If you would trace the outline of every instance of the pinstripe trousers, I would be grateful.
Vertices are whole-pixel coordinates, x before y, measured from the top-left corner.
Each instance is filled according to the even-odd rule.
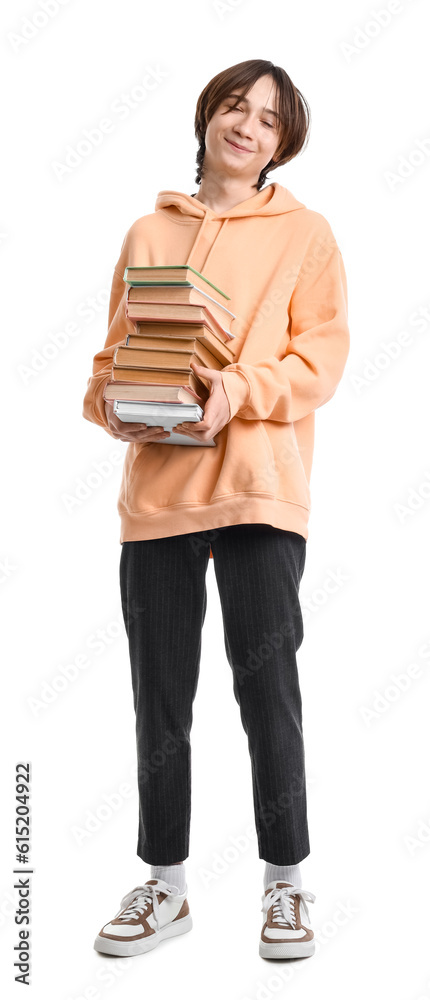
[[[296,865],[309,854],[302,710],[296,653],[303,640],[303,622],[298,592],[306,558],[306,540],[300,534],[265,524],[238,524],[204,531],[122,543],[120,562],[121,603],[128,640],[136,725],[139,807],[137,854],[145,863],[166,865],[187,859],[189,852],[191,805],[191,743],[192,709],[199,675],[202,631],[207,602],[205,577],[211,548],[223,619],[225,650],[233,675],[233,689],[247,737],[252,771],[253,802],[259,857],[275,865]]]

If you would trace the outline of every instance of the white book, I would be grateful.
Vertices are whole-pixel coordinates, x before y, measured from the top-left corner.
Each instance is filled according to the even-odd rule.
[[[165,431],[170,431],[170,436],[155,442],[162,444],[174,444],[203,447],[216,447],[216,442],[212,439],[200,442],[188,435],[173,432],[172,428],[180,421],[199,422],[204,417],[204,412],[199,404],[170,403],[124,400],[115,400],[113,409],[118,418],[124,422],[141,422],[151,426],[163,426]]]

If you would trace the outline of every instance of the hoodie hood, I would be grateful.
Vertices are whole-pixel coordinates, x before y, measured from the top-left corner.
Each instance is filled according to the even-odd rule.
[[[275,182],[267,186],[250,198],[230,209],[217,213],[193,196],[176,191],[166,190],[159,192],[156,201],[155,210],[172,211],[177,218],[178,212],[191,220],[208,218],[221,220],[254,216],[270,216],[284,214],[298,209],[305,208],[304,204],[298,201],[288,189]]]
[[[250,198],[228,210],[218,213],[193,196],[176,191],[164,190],[158,193],[154,210],[163,212],[175,222],[182,224],[195,224],[201,222],[197,234],[187,258],[184,262],[191,265],[201,248],[205,235],[205,227],[208,222],[219,222],[220,226],[204,263],[206,267],[220,237],[222,237],[230,219],[277,216],[305,208],[304,204],[298,201],[288,189],[275,182],[267,186]]]

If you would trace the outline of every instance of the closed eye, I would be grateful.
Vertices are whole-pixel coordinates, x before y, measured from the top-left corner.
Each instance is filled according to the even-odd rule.
[[[242,110],[239,106],[235,105],[236,106],[227,106],[227,110],[234,111],[238,111],[242,113],[243,109]],[[262,120],[264,125],[266,125],[273,130],[274,126],[272,122],[266,120]]]

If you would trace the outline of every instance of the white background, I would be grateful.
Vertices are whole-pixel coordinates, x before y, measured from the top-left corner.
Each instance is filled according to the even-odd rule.
[[[68,0],[43,22],[42,4],[23,2],[3,4],[1,39],[2,126],[0,248],[2,281],[3,493],[0,602],[3,615],[2,724],[2,866],[0,882],[0,930],[4,986],[8,996],[23,995],[14,980],[14,771],[17,760],[33,762],[32,996],[46,1000],[161,995],[260,1000],[287,995],[361,998],[363,993],[403,1000],[430,997],[427,896],[430,848],[430,801],[428,789],[429,602],[428,575],[430,482],[428,380],[430,360],[428,271],[430,144],[428,49],[429,13],[425,0],[391,3],[377,3],[349,2],[198,3]],[[109,286],[125,233],[136,218],[153,211],[159,190],[196,191],[194,120],[196,98],[212,76],[233,63],[257,56],[283,66],[312,106],[311,137],[305,153],[269,176],[328,219],[343,254],[348,281],[351,348],[344,377],[333,399],[317,415],[307,561],[300,591],[306,632],[299,656],[306,752],[311,853],[301,864],[303,885],[318,897],[309,910],[319,947],[312,959],[274,963],[258,958],[264,862],[258,858],[254,829],[250,762],[223,642],[222,619],[212,560],[207,572],[208,604],[192,732],[193,800],[190,855],[186,863],[193,931],[133,960],[110,960],[93,951],[93,939],[129,889],[150,877],[150,868],[138,858],[134,720],[129,662],[119,598],[119,519],[116,504],[126,446],[82,418],[82,402],[94,354],[105,345]],[[60,178],[54,164],[106,117],[114,128],[78,165]],[[166,75],[125,118],[115,111],[150,68]],[[85,499],[68,509],[66,501],[103,460],[108,475]],[[48,686],[83,654],[78,674],[47,704]],[[81,844],[76,830],[91,827]],[[235,858],[232,838],[243,837]],[[106,797],[117,803],[109,818]],[[401,337],[407,343],[388,354]]]

